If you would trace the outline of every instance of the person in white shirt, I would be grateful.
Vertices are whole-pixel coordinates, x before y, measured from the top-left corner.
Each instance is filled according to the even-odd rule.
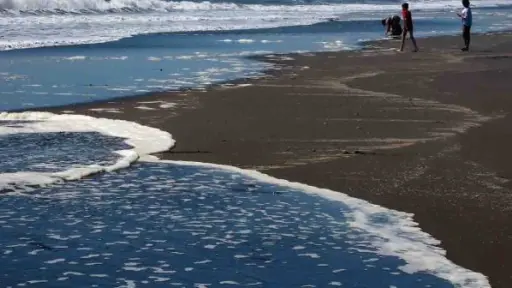
[[[459,13],[457,14],[462,20],[462,35],[464,40],[465,46],[460,50],[465,51],[469,51],[470,41],[470,34],[472,23],[472,12],[470,6],[470,1],[468,0],[462,0],[462,4],[464,8],[459,15]]]

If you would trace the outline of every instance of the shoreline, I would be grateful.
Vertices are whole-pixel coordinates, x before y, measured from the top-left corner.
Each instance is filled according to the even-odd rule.
[[[338,191],[392,209],[413,213],[422,230],[439,240],[449,259],[462,266],[490,277],[492,287],[512,287],[512,260],[505,256],[512,254],[512,228],[507,224],[512,216],[511,169],[507,161],[512,155],[507,149],[512,143],[506,132],[511,122],[512,101],[507,98],[508,76],[512,75],[510,50],[512,38],[508,32],[474,35],[475,50],[465,54],[454,49],[460,42],[459,36],[444,36],[419,38],[420,53],[397,53],[391,48],[398,42],[385,40],[368,42],[379,47],[366,50],[278,55],[295,58],[289,61],[265,60],[286,67],[258,79],[238,79],[252,86],[227,88],[215,83],[205,91],[165,92],[98,102],[25,110],[57,112],[72,110],[78,114],[127,120],[168,131],[177,139],[177,148],[157,156],[165,159],[207,162],[259,170],[274,177]],[[142,110],[132,107],[144,101],[175,101],[178,108],[168,109]],[[91,108],[118,109],[123,113],[97,112]]]
[[[89,106],[95,106],[112,102],[121,102],[132,99],[138,99],[142,100],[169,93],[180,94],[190,92],[206,92],[227,87],[228,86],[234,86],[242,84],[252,84],[251,82],[278,76],[280,72],[279,65],[286,70],[290,68],[287,62],[278,58],[285,58],[294,57],[311,54],[311,55],[335,53],[367,51],[377,51],[382,49],[379,45],[385,45],[394,42],[399,43],[399,39],[378,39],[374,40],[361,41],[356,44],[358,48],[350,50],[330,51],[314,51],[299,53],[292,52],[260,54],[240,57],[244,59],[272,64],[273,67],[261,70],[261,76],[255,77],[242,77],[229,80],[225,80],[210,84],[203,87],[183,87],[175,90],[147,92],[139,94],[133,94],[121,96],[113,98],[53,106],[14,109],[1,111],[0,112],[14,113],[49,110],[61,110],[72,107]],[[477,36],[488,35],[498,35],[512,33],[512,30],[498,30],[472,34]],[[434,38],[440,39],[443,38],[452,38],[457,36],[447,34],[445,35],[440,35],[421,37],[416,37],[418,40]],[[29,49],[46,49],[55,47],[37,47],[33,48],[24,48],[24,50]],[[85,46],[96,44],[81,44]],[[59,46],[56,48],[65,47],[69,46]],[[72,47],[77,45],[69,45]]]

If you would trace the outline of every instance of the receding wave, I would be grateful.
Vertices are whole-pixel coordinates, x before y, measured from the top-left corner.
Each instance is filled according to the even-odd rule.
[[[0,13],[17,15],[80,14],[138,13],[151,12],[167,12],[201,10],[224,10],[228,11],[239,10],[271,11],[290,10],[303,11],[307,9],[319,10],[332,9],[331,7],[343,8],[344,12],[354,12],[377,11],[396,9],[400,1],[384,0],[382,2],[366,1],[362,3],[343,1],[318,0],[305,2],[284,0],[269,1],[262,1],[266,4],[244,4],[245,2],[234,3],[228,2],[215,2],[205,1],[201,2],[189,1],[140,0],[0,0]],[[416,9],[447,9],[460,6],[460,1],[452,0],[447,1],[435,0],[424,0],[422,1],[412,1]],[[473,1],[473,5],[479,7],[493,7],[512,4],[508,0],[485,1]]]

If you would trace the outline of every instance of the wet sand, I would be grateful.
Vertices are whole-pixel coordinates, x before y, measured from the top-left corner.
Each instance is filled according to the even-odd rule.
[[[101,117],[124,119],[170,131],[178,143],[172,151],[158,155],[167,159],[218,163],[259,170],[276,177],[335,190],[390,208],[413,213],[421,228],[441,241],[449,259],[462,266],[489,276],[493,288],[512,288],[512,129],[512,34],[502,33],[474,36],[472,52],[466,53],[459,50],[462,40],[458,37],[438,37],[419,40],[420,53],[399,53],[391,49],[399,46],[397,41],[372,42],[364,51],[270,56],[264,58],[282,68],[263,79],[235,81],[249,86],[217,86],[205,92],[195,91],[149,95],[104,103],[85,104],[47,110],[54,112],[64,111]]]

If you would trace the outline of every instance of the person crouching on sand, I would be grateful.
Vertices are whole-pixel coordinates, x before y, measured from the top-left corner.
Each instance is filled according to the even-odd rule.
[[[464,8],[461,12],[456,14],[462,19],[462,35],[464,40],[465,46],[460,50],[465,51],[469,51],[470,41],[470,32],[472,24],[472,12],[470,6],[470,1],[468,0],[462,0],[462,4]]]
[[[403,31],[400,23],[401,21],[400,17],[397,15],[392,16],[394,17],[389,17],[381,21],[382,25],[386,27],[385,34],[388,36],[398,36],[402,35]]]
[[[402,6],[402,16],[404,23],[404,27],[402,37],[402,41],[400,51],[403,51],[407,34],[409,34],[409,36],[414,46],[414,52],[417,52],[418,50],[417,44],[413,33],[413,24],[412,15],[409,9],[409,7],[408,3],[403,3]]]

